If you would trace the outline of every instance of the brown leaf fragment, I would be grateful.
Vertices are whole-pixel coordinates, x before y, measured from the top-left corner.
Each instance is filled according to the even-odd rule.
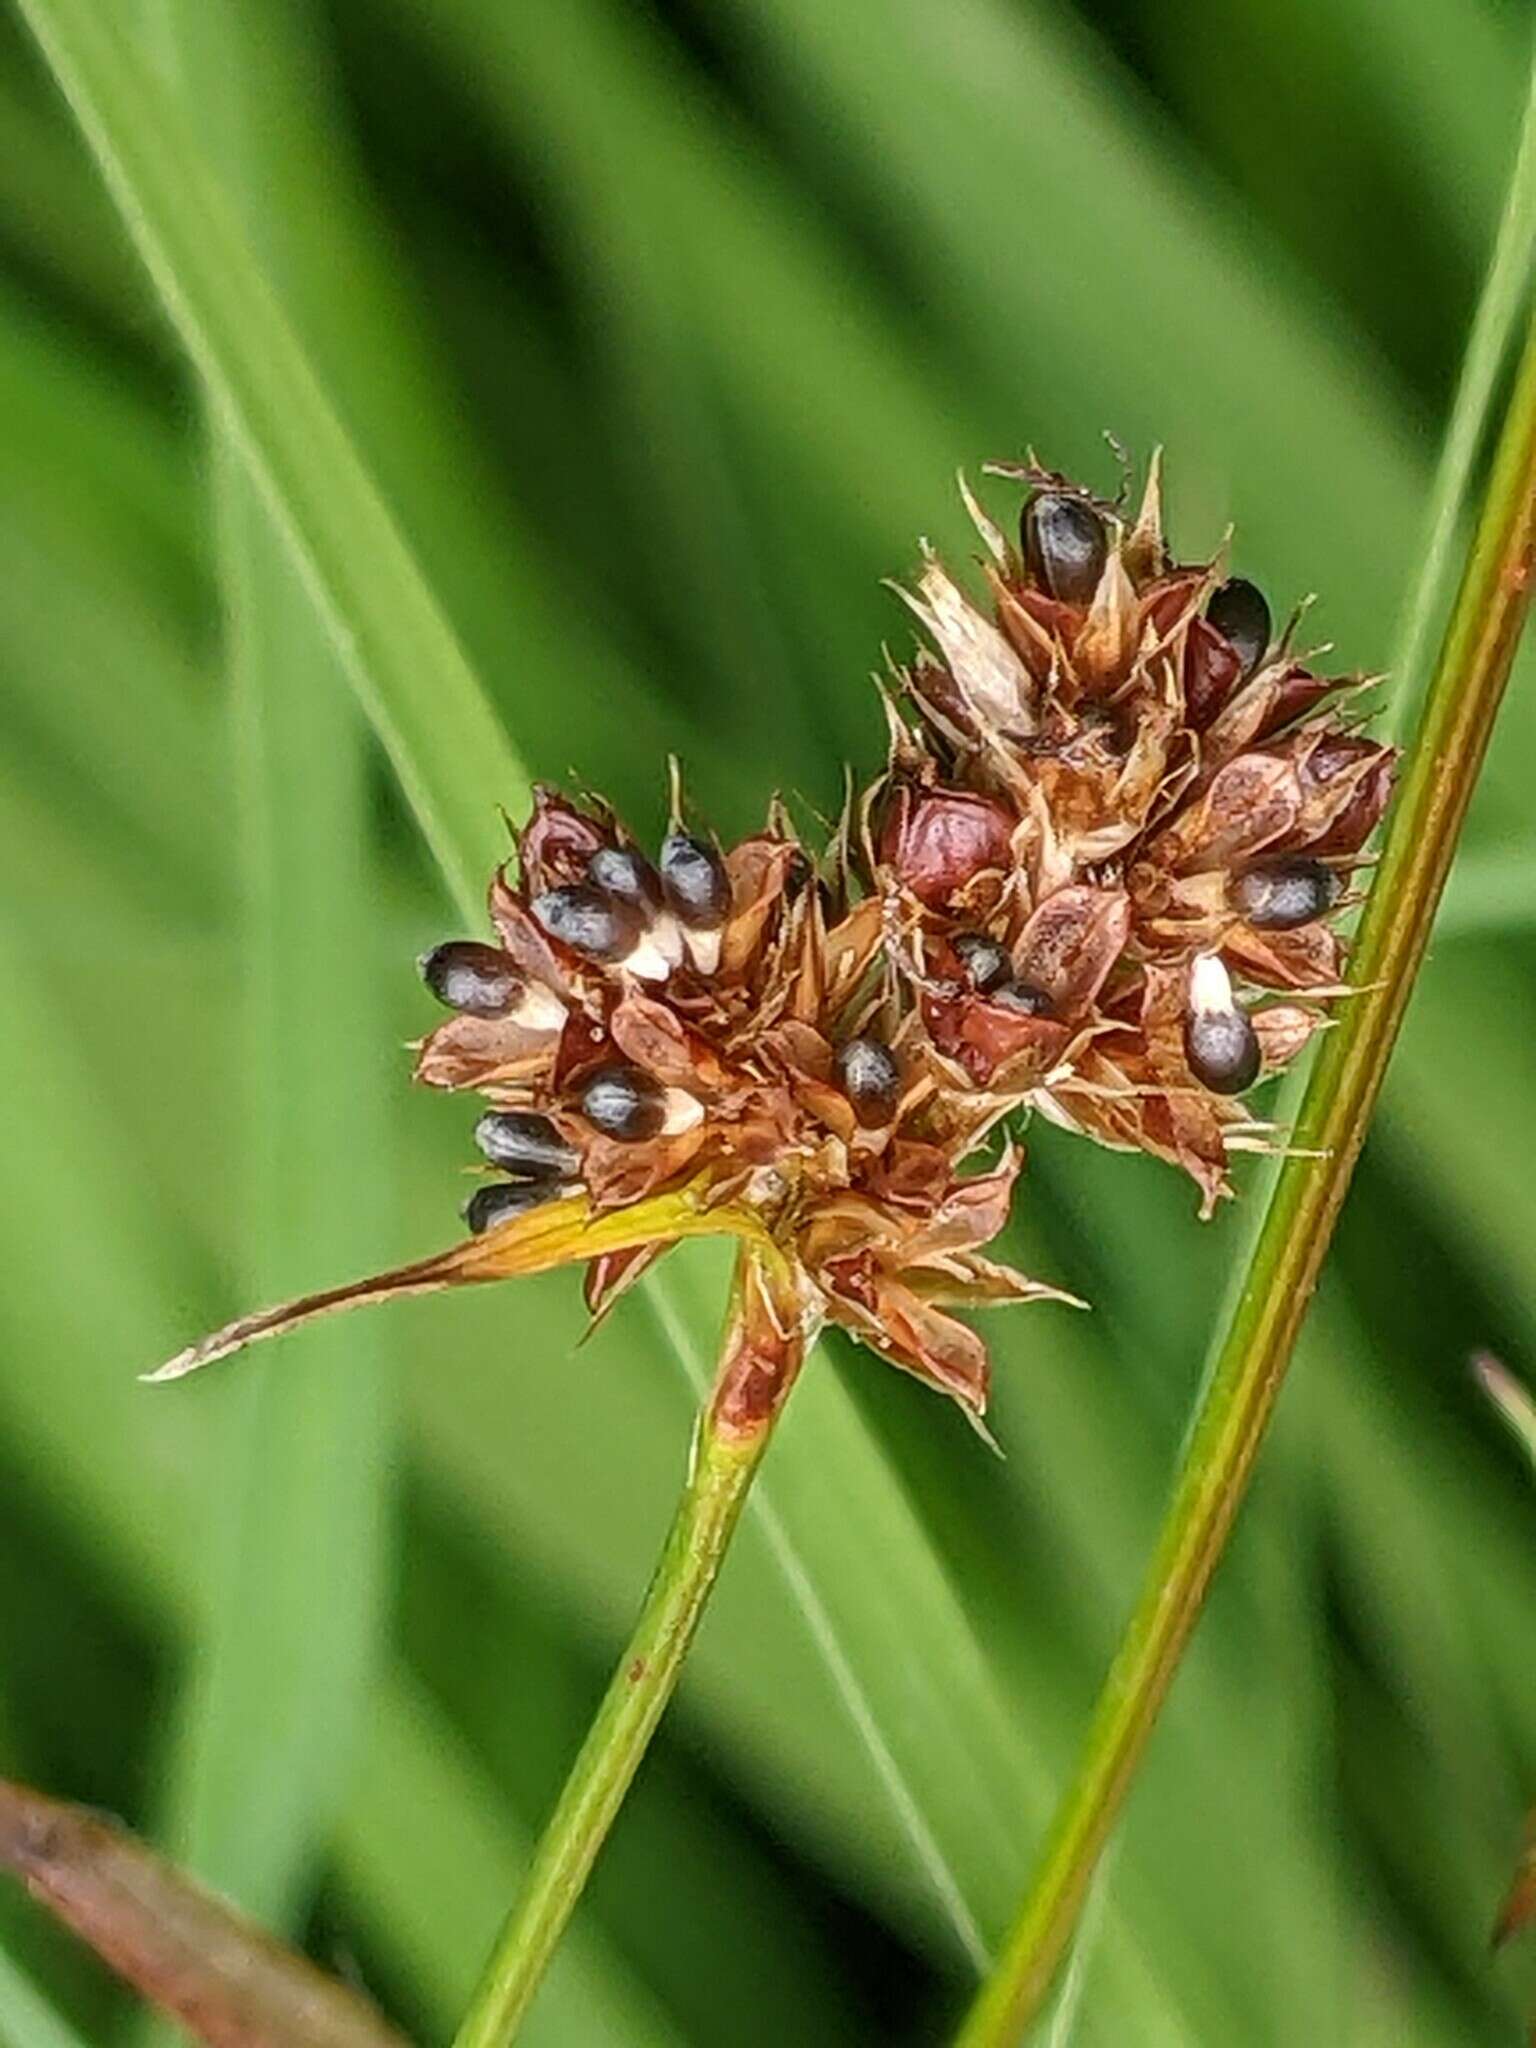
[[[1524,1844],[1514,1879],[1497,1915],[1490,1944],[1496,1951],[1536,1921],[1536,1809],[1527,1818]]]
[[[0,1864],[14,1873],[35,1899],[82,1938],[115,1973],[209,2048],[406,2048],[405,2040],[361,1993],[326,1974],[152,1852],[127,1831],[83,1808],[59,1802],[21,1785],[0,1779]]]

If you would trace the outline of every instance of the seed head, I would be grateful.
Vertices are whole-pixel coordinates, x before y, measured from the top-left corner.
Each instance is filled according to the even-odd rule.
[[[1254,583],[1170,558],[1163,537],[1157,463],[1134,525],[1080,487],[1033,464],[992,466],[1026,485],[1019,549],[972,503],[987,554],[988,611],[977,605],[930,552],[908,599],[933,641],[895,674],[889,775],[870,800],[870,857],[923,1037],[951,1083],[1037,1106],[1112,1146],[1143,1148],[1184,1167],[1198,1182],[1205,1211],[1228,1192],[1227,1143],[1250,1113],[1231,1099],[1292,1059],[1321,1021],[1343,975],[1343,947],[1330,925],[1348,874],[1389,798],[1395,755],[1345,722],[1334,703],[1362,679],[1318,676],[1273,627],[1268,600]]]
[[[494,941],[450,940],[420,963],[428,987],[452,1012],[421,1044],[416,1072],[429,1085],[483,1096],[475,1144],[501,1177],[469,1197],[469,1242],[360,1284],[242,1320],[171,1362],[167,1377],[336,1306],[585,1258],[587,1304],[599,1315],[699,1218],[725,1217],[754,1243],[752,1334],[717,1391],[717,1413],[744,1427],[783,1394],[803,1337],[830,1320],[981,1417],[989,1383],[985,1346],[952,1311],[1053,1294],[982,1254],[1005,1222],[1022,1155],[1012,1141],[978,1164],[1001,1120],[1030,1106],[1117,1149],[1141,1149],[1182,1166],[1198,1183],[1205,1213],[1228,1192],[1228,1146],[1254,1140],[1247,1090],[1297,1056],[1342,979],[1343,949],[1330,920],[1389,795],[1395,758],[1335,708],[1353,679],[1319,676],[1274,627],[1262,591],[1211,563],[1177,564],[1164,543],[1156,462],[1137,519],[1033,462],[995,468],[1026,487],[1017,546],[968,498],[988,555],[985,609],[926,551],[909,603],[932,642],[892,676],[889,765],[815,858],[775,798],[761,831],[727,848],[688,824],[679,787],[655,859],[604,803],[542,787],[488,898]]]

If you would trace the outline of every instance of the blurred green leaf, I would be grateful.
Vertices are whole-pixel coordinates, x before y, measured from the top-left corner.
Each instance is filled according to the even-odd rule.
[[[301,1924],[337,1810],[378,1660],[388,1557],[390,1410],[382,1331],[349,1345],[312,1384],[257,1368],[226,1398],[209,1471],[204,1624],[187,1676],[169,1789],[169,1837],[179,1860],[265,1921],[286,1931]],[[384,1214],[386,1140],[382,1092],[353,1086],[353,1049],[371,1025],[376,950],[356,907],[366,893],[369,812],[363,730],[330,635],[235,451],[215,445],[211,465],[221,541],[243,908],[245,1230],[260,1253],[244,1263],[253,1294],[275,1288],[284,1257],[320,1249],[340,1267],[365,1259]],[[285,130],[264,112],[293,98],[253,99],[238,10],[224,8],[214,35],[206,11],[146,11],[168,78],[196,119],[249,219],[281,153]],[[349,1090],[349,1146],[340,1152],[327,1132],[328,1107]]]
[[[52,2009],[13,1961],[0,1949],[0,2027],[10,2048],[85,2048],[82,2039]]]
[[[1212,26],[1167,3],[852,10],[834,22],[782,0],[646,11],[585,0],[545,13],[345,0],[268,11],[217,104],[256,103],[272,143],[246,235],[315,378],[532,771],[587,778],[650,824],[669,747],[722,828],[750,823],[768,781],[835,803],[843,753],[869,766],[881,735],[864,674],[907,628],[877,579],[909,560],[919,531],[963,550],[951,470],[1022,442],[1109,479],[1099,429],[1167,440],[1175,530],[1194,549],[1239,517],[1237,564],[1285,602],[1315,584],[1349,661],[1381,666],[1428,501],[1433,442],[1522,103],[1525,19],[1507,0],[1256,6]],[[1528,1680],[1533,1506],[1454,1363],[1477,1341],[1527,1364],[1530,947],[1522,866],[1536,710],[1518,684],[1337,1264],[1344,1319],[1308,1348],[1255,1499],[1132,1814],[1074,2032],[1083,2043],[1489,2041],[1515,2023],[1480,1954],[1536,1753]],[[8,422],[0,526],[0,851],[7,873],[1,1403],[8,1475],[6,1579],[64,1545],[157,1670],[182,1662],[203,1609],[202,1506],[234,1388],[169,1403],[133,1389],[130,1373],[247,1292],[252,1247],[236,1000],[249,937],[230,916],[232,829],[213,678],[216,566],[191,429],[135,268],[16,27],[0,35],[0,381]],[[616,2034],[629,2001],[689,2038],[748,1950],[802,1979],[789,1930],[810,1915],[844,1980],[819,2039],[932,2040],[962,1955],[898,1808],[909,1794],[983,1928],[1028,1853],[996,1811],[1044,1812],[1126,1596],[1241,1219],[1198,1230],[1167,1176],[1035,1131],[1019,1259],[1092,1295],[1095,1315],[997,1323],[999,1465],[868,1360],[819,1358],[778,1512],[791,1554],[746,1531],[670,1730],[582,1915]],[[693,1396],[642,1301],[578,1353],[580,1306],[560,1280],[399,1315],[411,1407],[432,1501],[452,1503],[481,1567],[463,1624],[426,1630],[423,1609],[451,1610],[454,1561],[425,1549],[418,1488],[399,1535],[420,1585],[397,1631],[414,1664],[392,1770],[369,1767],[370,1878],[328,1891],[316,1940],[347,1944],[421,2030],[446,2029],[636,1595],[676,1481]],[[326,1181],[374,1257],[442,1238],[468,1122],[405,1091],[398,1045],[423,1022],[408,963],[443,927],[399,804],[372,779],[359,918],[381,952],[330,1100],[284,1124],[284,1147],[332,1145]],[[88,1614],[34,1598],[11,1611],[7,1687],[35,1731],[67,1696],[75,1744],[101,1726],[101,1782],[131,1812],[161,1721],[99,1682]],[[666,1880],[702,1832],[715,1856],[708,1955]],[[411,1883],[417,1832],[438,1852],[489,1828],[501,1847],[429,1896]],[[259,1232],[282,1286],[333,1277],[323,1237]],[[347,1370],[350,1340],[319,1334],[312,1359],[273,1360],[298,1404]],[[247,17],[224,5],[179,11],[207,61]],[[490,772],[473,801],[470,886],[496,849]],[[565,1687],[525,1647],[534,1612],[567,1647]],[[825,1985],[809,1959],[792,2029],[814,2041]],[[674,1283],[715,1320],[709,1258]],[[850,1695],[816,1644],[821,1621],[854,1667]],[[589,2040],[575,1992],[550,2037]],[[887,1771],[857,1730],[873,1714]]]
[[[520,803],[526,780],[397,528],[324,394],[177,110],[121,29],[79,0],[28,0],[24,8],[81,122],[154,281],[205,383],[221,427],[231,436],[326,621],[339,656],[383,742],[462,915],[474,918],[495,852],[496,805]]]

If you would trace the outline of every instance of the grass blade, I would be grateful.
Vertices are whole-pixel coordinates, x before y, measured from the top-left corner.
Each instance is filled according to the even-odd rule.
[[[10,2048],[85,2048],[83,2041],[52,2008],[8,1955],[0,1948],[0,2039],[4,2039]]]
[[[88,0],[23,0],[25,13],[75,111],[126,223],[226,428],[309,588],[463,917],[478,920],[485,878],[498,854],[497,804],[518,805],[527,780],[397,526],[336,416],[176,106],[120,27]]]
[[[192,1662],[169,1795],[170,1832],[179,1860],[272,1926],[299,1925],[341,1793],[378,1652],[386,1546],[389,1401],[377,1342],[353,1344],[312,1382],[258,1369],[224,1397],[209,1467],[205,1628]],[[383,1088],[358,1084],[354,1052],[373,1027],[374,944],[355,907],[367,896],[368,801],[363,730],[331,639],[237,456],[217,447],[210,472],[217,506],[233,699],[244,939],[242,946],[248,1241],[261,1248],[248,1280],[260,1292],[280,1268],[319,1247],[340,1265],[359,1257],[384,1220]],[[262,163],[280,157],[283,137],[241,91],[247,72],[230,10],[196,34],[174,4],[153,16],[168,75],[226,163],[232,193],[262,190]],[[344,1091],[350,1104],[345,1152],[329,1140],[328,1110]]]
[[[1525,619],[1536,569],[1536,335],[1529,337],[1475,539],[1358,937],[1351,968],[1361,992],[1320,1051],[1295,1128],[1296,1153],[1283,1164],[1228,1329],[1211,1369],[1149,1575],[1096,1711],[1078,1775],[1070,1786],[1005,1953],[959,2037],[965,2048],[997,2048],[1016,2039],[1044,1999],[1222,1553],[1337,1218],[1423,953]]]
[[[1428,506],[1420,569],[1394,653],[1390,672],[1407,682],[1423,675],[1431,632],[1450,598],[1456,542],[1466,524],[1475,466],[1484,446],[1498,380],[1507,364],[1536,259],[1536,69],[1533,65],[1517,155],[1486,278],[1467,343]],[[1406,689],[1394,693],[1389,714],[1397,730],[1404,729],[1414,707]]]

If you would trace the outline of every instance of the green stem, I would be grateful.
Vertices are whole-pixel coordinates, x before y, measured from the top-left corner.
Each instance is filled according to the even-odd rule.
[[[768,1344],[754,1343],[752,1308],[764,1272],[761,1253],[743,1251],[715,1396],[700,1418],[688,1477],[640,1615],[540,1842],[527,1877],[455,2040],[453,2048],[506,2048],[518,2031],[669,1700],[801,1358],[802,1342],[772,1333]]]
[[[1237,1304],[1206,1384],[1150,1571],[1098,1702],[1077,1772],[1058,1811],[1036,1877],[994,1970],[960,2032],[956,2048],[1010,2048],[1041,2009],[1224,1548],[1323,1260],[1423,953],[1529,605],[1536,564],[1536,334],[1532,329],[1486,490],[1482,515],[1429,692],[1355,950],[1352,977],[1361,991],[1323,1043]]]

